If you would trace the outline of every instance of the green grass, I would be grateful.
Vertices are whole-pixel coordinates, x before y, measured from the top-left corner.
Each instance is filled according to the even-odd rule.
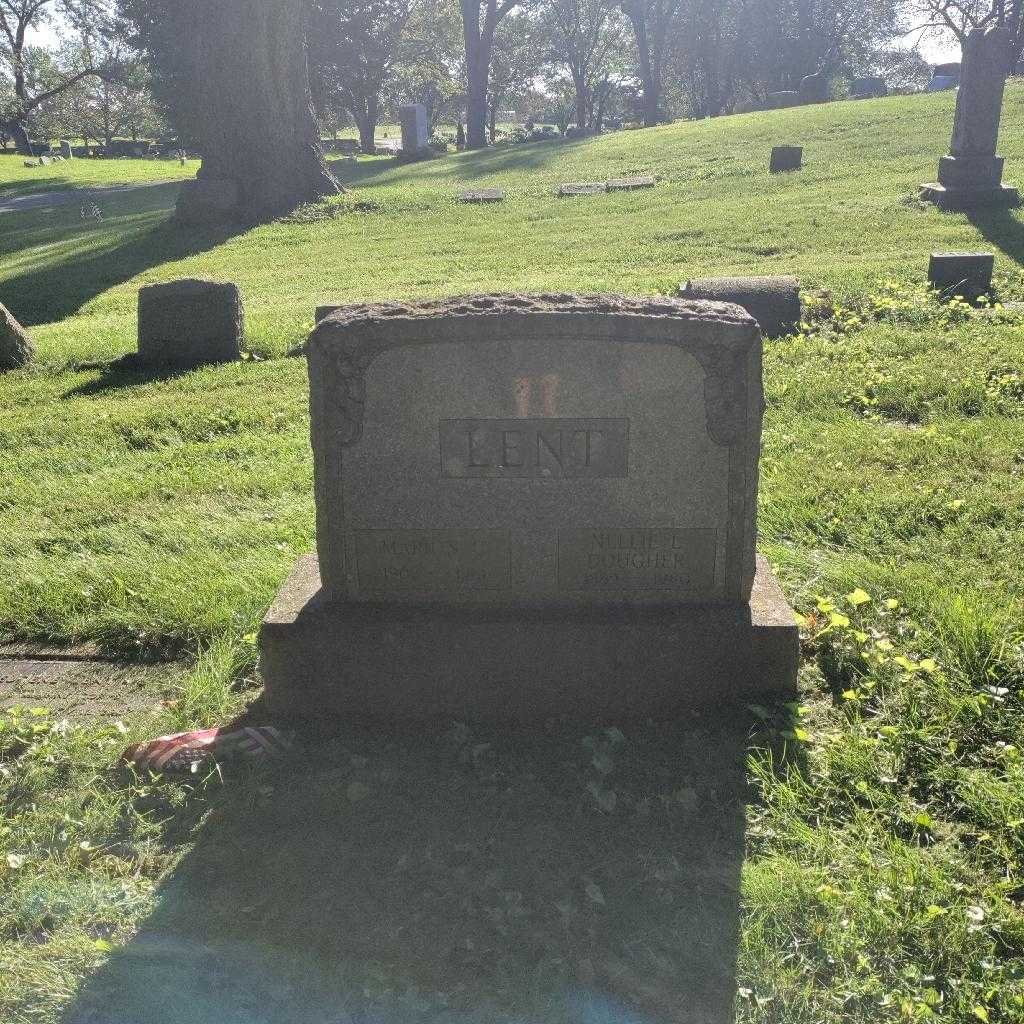
[[[1024,296],[1022,214],[944,216],[911,201],[947,144],[953,97],[939,94],[755,114],[570,143],[501,149],[401,167],[384,158],[343,165],[352,193],[246,233],[186,231],[166,224],[175,185],[103,201],[103,223],[84,224],[77,209],[7,215],[0,247],[0,299],[34,328],[40,361],[0,380],[0,639],[99,640],[115,652],[203,651],[173,704],[115,725],[6,715],[0,737],[0,1021],[55,1022],[68,1007],[118,1006],[130,1020],[325,1021],[343,1012],[381,1020],[584,1020],[565,1003],[572,986],[595,986],[650,1021],[725,1020],[735,957],[742,1024],[868,1024],[925,1020],[1016,1024],[1024,1018],[1024,761],[1024,576],[1024,317],[941,305],[920,288],[930,249],[996,249],[1002,296]],[[734,272],[796,272],[815,295],[808,330],[765,346],[766,411],[759,540],[806,620],[800,707],[754,707],[717,726],[707,717],[671,729],[623,723],[623,738],[569,723],[539,737],[435,730],[397,740],[352,732],[282,768],[183,781],[138,779],[116,763],[129,739],[232,718],[254,698],[252,632],[278,584],[314,539],[305,365],[279,357],[308,331],[317,302],[498,290],[670,291],[686,275]],[[133,347],[135,292],[141,282],[193,274],[237,280],[245,291],[251,360],[156,379],[107,364]],[[553,185],[638,170],[660,176],[653,192],[556,200]],[[1002,146],[1011,182],[1024,164],[1024,88],[1009,89]],[[763,170],[773,142],[803,142],[808,169],[772,180]],[[453,199],[460,186],[500,184],[511,193],[503,206],[467,208]]]
[[[84,188],[95,188],[113,185],[150,183],[194,177],[199,165],[197,161],[187,161],[183,167],[178,160],[90,159],[74,159],[43,166],[25,167],[26,157],[3,152],[0,156],[0,203],[24,195]]]

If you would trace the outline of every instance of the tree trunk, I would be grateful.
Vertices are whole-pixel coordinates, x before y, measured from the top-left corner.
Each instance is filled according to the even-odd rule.
[[[24,156],[33,156],[32,148],[24,122],[16,121],[11,126],[11,134],[14,139],[17,153]]]
[[[581,131],[587,131],[589,127],[589,120],[588,116],[590,107],[589,92],[585,80],[581,76],[573,75],[574,79],[576,114],[576,128]]]
[[[178,55],[190,87],[185,98],[203,163],[196,182],[182,191],[178,206],[179,216],[190,221],[242,218],[250,220],[267,219],[319,197],[342,191],[327,165],[312,107],[305,41],[305,5],[295,0],[191,0],[182,6],[189,9],[193,23],[180,41],[184,51]]]
[[[660,122],[660,84],[654,70],[647,30],[646,13],[640,3],[631,3],[624,7],[632,23],[637,46],[638,62],[642,87],[642,116],[645,127],[652,127]]]
[[[478,51],[472,61],[467,62],[467,149],[486,148],[487,92],[488,66],[486,62],[481,62]]]

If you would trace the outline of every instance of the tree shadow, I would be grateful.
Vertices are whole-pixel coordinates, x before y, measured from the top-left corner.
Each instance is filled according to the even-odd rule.
[[[618,729],[472,732],[459,725],[446,734],[352,732],[307,748],[300,759],[249,784],[229,784],[193,847],[162,885],[157,908],[136,935],[83,984],[62,1024],[235,1024],[400,1024],[416,1022],[575,1022],[589,1024],[733,1024],[736,991],[740,873],[744,856],[747,754],[753,722],[746,710],[721,708],[680,725],[648,725]]]
[[[541,141],[510,146],[499,146],[443,156],[414,165],[402,163],[396,159],[350,162],[340,161],[331,166],[345,185],[356,185],[372,181],[384,174],[400,167],[416,166],[418,170],[417,176],[428,181],[433,178],[447,182],[453,179],[467,180],[498,175],[504,172],[541,170],[556,157],[594,139]]]
[[[249,228],[245,224],[227,224],[201,228],[180,225],[171,218],[171,210],[179,185],[171,185],[147,194],[145,210],[134,209],[132,193],[122,193],[114,199],[116,210],[111,223],[79,229],[85,244],[77,254],[65,255],[51,263],[33,262],[31,268],[0,283],[0,300],[25,327],[55,322],[74,314],[95,297],[153,267],[193,256],[214,248]],[[5,239],[4,254],[10,254],[47,243],[65,241],[72,232],[67,217],[48,223],[33,223]],[[134,215],[140,219],[120,232],[118,220]],[[29,211],[23,214],[4,215],[10,218],[38,217],[41,211]],[[88,239],[99,239],[98,244],[88,245]]]
[[[966,211],[966,216],[970,222],[986,240],[1018,264],[1024,264],[1024,221],[1022,221],[1020,209],[1000,208],[977,208]]]

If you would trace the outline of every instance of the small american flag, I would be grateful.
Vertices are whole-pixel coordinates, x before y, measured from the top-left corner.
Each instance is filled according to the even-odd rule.
[[[124,756],[140,769],[158,772],[167,771],[179,771],[194,772],[202,762],[213,760],[247,759],[262,757],[280,758],[292,748],[292,738],[274,727],[263,727],[247,727],[230,731],[214,728],[165,736],[129,747]]]

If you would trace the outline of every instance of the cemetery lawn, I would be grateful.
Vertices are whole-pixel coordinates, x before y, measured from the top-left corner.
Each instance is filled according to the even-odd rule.
[[[189,161],[183,166],[176,160],[96,159],[75,159],[52,163],[47,166],[25,167],[26,158],[7,152],[0,153],[0,204],[21,196],[70,190],[102,188],[117,185],[132,185],[183,179],[194,176],[199,166],[198,161]]]
[[[607,991],[644,1021],[695,1022],[737,982],[736,1017],[743,1024],[868,1024],[923,1020],[1017,1024],[1024,1019],[1024,573],[1024,313],[939,304],[921,288],[930,249],[994,249],[1000,298],[1024,298],[1022,213],[941,215],[912,201],[947,145],[953,97],[938,94],[753,114],[561,145],[539,144],[398,167],[385,158],[340,165],[352,192],[254,231],[186,231],[166,223],[176,185],[101,201],[102,221],[83,222],[78,207],[0,215],[0,298],[35,334],[39,362],[0,380],[0,641],[96,641],[122,658],[191,657],[195,667],[150,709],[111,720],[60,721],[39,709],[0,713],[0,1022],[89,1021],[88,1008],[159,995],[171,1009],[126,1020],[322,1021],[345,1014],[398,1021],[580,1021],[564,994],[575,985]],[[356,732],[301,752],[297,764],[176,779],[140,779],[117,762],[126,743],[172,730],[231,721],[258,700],[254,635],[263,608],[314,536],[305,365],[283,355],[310,330],[315,303],[502,290],[669,292],[687,275],[797,272],[811,296],[806,330],[768,343],[759,543],[805,621],[800,705],[760,704],[667,726],[560,723],[535,736],[443,727],[396,739]],[[193,274],[239,281],[247,304],[250,359],[182,374],[149,375],[111,363],[132,348],[138,284]],[[558,201],[550,194],[559,181],[610,177],[635,171],[659,175],[656,190]],[[1003,122],[1008,181],[1024,183],[1024,87],[1010,86]],[[763,170],[771,143],[803,142],[807,170],[771,180]],[[506,186],[511,198],[493,208],[458,205],[459,187]]]

